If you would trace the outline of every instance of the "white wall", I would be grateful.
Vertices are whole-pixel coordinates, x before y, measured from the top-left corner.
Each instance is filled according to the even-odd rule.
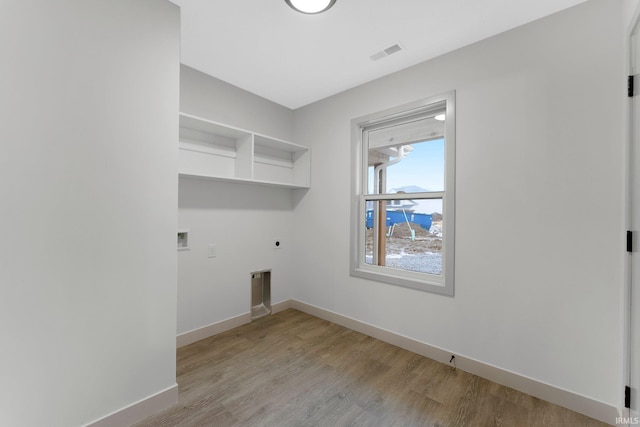
[[[293,268],[290,262],[294,250],[292,225],[294,208],[292,190],[244,184],[236,184],[182,178],[179,185],[179,227],[189,229],[190,251],[178,251],[178,334],[196,330],[227,319],[248,313],[251,305],[250,272],[272,269],[271,285],[272,304],[290,299]],[[293,133],[293,114],[291,110],[182,65],[181,72],[181,111],[211,120],[291,141]],[[217,255],[214,259],[207,256],[207,244],[216,244]],[[276,237],[282,241],[281,249],[274,249],[273,241]]]
[[[186,113],[240,128],[285,140],[291,140],[293,136],[293,114],[292,110],[184,65],[181,65],[180,90],[180,111]]]
[[[88,423],[175,385],[176,276],[175,239],[177,193],[176,154],[179,57],[179,9],[167,2],[152,0],[67,0],[63,1],[33,0],[2,3],[0,15],[0,50],[4,59],[0,71],[0,210],[5,241],[0,247],[1,292],[0,297],[0,426],[76,426]]]
[[[293,290],[294,298],[444,349],[616,407],[621,407],[622,371],[621,299],[623,282],[623,135],[624,57],[621,1],[595,0],[329,98],[295,111],[295,140],[312,148],[312,189],[296,202],[294,266],[301,281]],[[347,155],[350,145],[350,123],[351,119],[455,88],[457,101],[457,159],[456,264],[455,297],[451,298],[349,277],[349,222],[351,159]]]
[[[624,28],[627,29],[631,23],[634,16],[634,14],[637,10],[639,3],[640,5],[640,0],[623,0],[624,25]]]

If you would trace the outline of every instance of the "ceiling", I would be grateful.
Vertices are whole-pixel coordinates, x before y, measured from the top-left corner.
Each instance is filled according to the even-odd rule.
[[[587,0],[338,0],[332,9],[320,15],[306,15],[295,12],[282,0],[170,0],[181,7],[181,61],[186,65],[287,107],[294,109],[513,28],[580,3]],[[372,56],[396,44],[403,50],[374,61]]]

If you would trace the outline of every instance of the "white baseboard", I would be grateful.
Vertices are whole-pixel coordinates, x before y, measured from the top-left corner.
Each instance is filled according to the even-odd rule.
[[[456,367],[464,371],[561,406],[611,425],[615,425],[615,420],[621,413],[617,407],[527,377],[492,365],[469,358],[454,353],[375,326],[325,309],[295,300],[291,300],[286,306],[345,327],[440,362],[448,364],[451,355],[455,354]]]
[[[251,313],[250,312],[218,322],[190,331],[178,335],[176,339],[176,344],[178,348],[185,346],[198,341],[218,334],[251,322]]]
[[[277,313],[293,307],[294,301],[292,300],[287,300],[282,302],[278,303],[272,305],[272,314],[276,314]]]
[[[183,333],[178,335],[176,340],[177,348],[179,348],[232,329],[234,328],[251,322],[252,320],[250,312],[231,318]],[[272,305],[272,314],[274,314],[292,307],[292,300],[286,300]]]
[[[176,384],[167,389],[132,404],[124,408],[86,425],[83,427],[117,427],[130,426],[169,407],[178,402],[178,385]]]

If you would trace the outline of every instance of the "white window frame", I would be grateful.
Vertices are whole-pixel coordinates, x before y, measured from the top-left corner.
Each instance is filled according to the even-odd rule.
[[[352,276],[449,296],[454,296],[455,223],[455,90],[358,118],[352,120],[352,168],[351,239],[350,272]],[[445,173],[444,192],[373,195],[367,193],[368,148],[365,135],[368,129],[394,122],[401,122],[405,119],[434,111],[434,110],[446,108],[445,133]],[[443,208],[443,225],[442,276],[369,264],[365,263],[365,221],[366,199],[390,200],[390,199],[442,198]]]

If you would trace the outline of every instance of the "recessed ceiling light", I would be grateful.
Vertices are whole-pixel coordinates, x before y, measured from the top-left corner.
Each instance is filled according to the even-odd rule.
[[[446,116],[444,115],[446,114],[439,114],[434,117],[435,120],[441,121],[445,121]]]
[[[315,14],[323,12],[329,9],[335,4],[336,0],[285,0],[286,3],[295,10],[302,13],[309,14]]]

